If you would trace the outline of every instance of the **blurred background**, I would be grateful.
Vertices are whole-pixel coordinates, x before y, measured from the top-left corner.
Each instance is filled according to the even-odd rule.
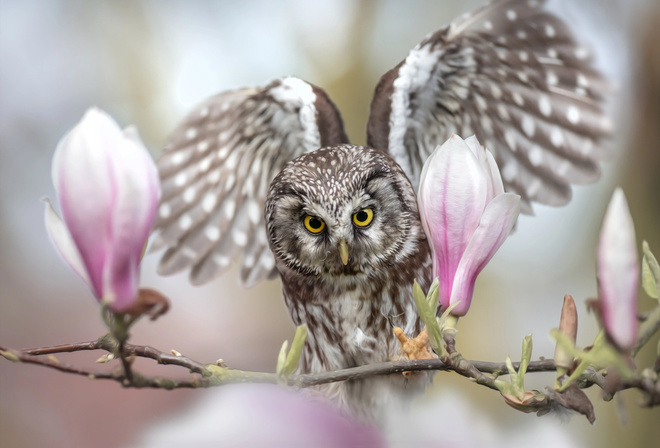
[[[193,105],[218,91],[263,83],[284,75],[296,75],[326,89],[341,110],[353,144],[364,144],[369,102],[379,77],[399,62],[427,34],[483,2],[476,0],[355,1],[255,0],[241,2],[165,0],[107,1],[63,0],[0,0],[0,343],[19,349],[95,339],[104,332],[97,306],[86,289],[60,261],[45,234],[41,197],[55,197],[50,176],[51,157],[58,141],[93,104],[106,110],[123,126],[135,124],[155,157],[170,131]],[[572,25],[579,39],[593,47],[597,66],[618,86],[610,106],[618,131],[610,145],[613,154],[598,184],[576,188],[571,205],[558,209],[536,206],[536,217],[521,217],[517,230],[480,277],[470,315],[460,321],[459,348],[467,358],[503,361],[507,355],[518,360],[523,336],[534,332],[534,358],[554,356],[549,330],[557,326],[564,293],[574,294],[580,311],[579,346],[589,345],[598,330],[592,315],[588,315],[583,301],[596,295],[595,252],[600,222],[612,191],[618,184],[624,187],[636,225],[638,240],[646,239],[656,254],[660,254],[660,4],[657,0],[555,0],[548,6]],[[97,381],[0,360],[0,447],[135,447],[161,422],[181,418],[213,394],[204,390],[124,390],[117,383]],[[234,271],[201,288],[190,287],[185,274],[165,279],[155,274],[158,255],[150,255],[143,262],[142,284],[157,288],[172,299],[172,310],[156,322],[142,322],[134,328],[132,342],[180,352],[205,363],[221,358],[234,368],[274,371],[279,345],[294,334],[276,281],[243,291]],[[475,427],[443,424],[458,415],[477,419],[504,443],[514,439],[542,444],[548,434],[560,434],[560,446],[643,447],[660,439],[660,409],[639,410],[636,391],[620,394],[623,399],[603,404],[597,389],[587,391],[597,410],[594,427],[581,416],[563,419],[522,414],[507,407],[498,395],[454,375],[439,373],[434,388],[418,405],[428,416],[437,411],[437,431],[474,431]],[[146,373],[185,374],[177,369],[138,361],[137,368]],[[101,353],[60,355],[61,360],[91,364]],[[656,355],[654,341],[641,352],[639,364],[649,365]],[[530,375],[530,388],[552,384],[553,375]],[[652,301],[641,294],[640,309],[649,309]]]

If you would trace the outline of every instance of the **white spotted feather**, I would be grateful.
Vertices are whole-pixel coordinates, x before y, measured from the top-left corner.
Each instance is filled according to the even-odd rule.
[[[241,280],[247,287],[274,275],[274,260],[266,242],[263,215],[264,203],[270,182],[285,163],[304,153],[321,148],[322,136],[317,123],[317,102],[320,90],[299,79],[290,77],[275,81],[263,88],[248,88],[222,93],[207,100],[194,109],[173,134],[165,151],[158,161],[163,193],[157,226],[159,232],[151,251],[168,248],[160,263],[159,273],[167,275],[191,268],[190,281],[195,284],[205,283],[225,271],[239,254],[243,253]],[[323,114],[324,119],[344,131],[341,119],[326,110]],[[325,143],[341,143],[341,136]]]
[[[402,63],[383,77],[374,97],[368,131],[368,141],[371,146],[389,151],[416,186],[424,162],[433,149],[455,133],[465,136],[474,134],[493,152],[501,169],[506,189],[522,196],[524,212],[531,213],[533,201],[556,206],[565,204],[571,198],[571,184],[591,183],[599,177],[598,162],[607,156],[600,143],[611,131],[604,113],[602,93],[608,86],[591,65],[589,52],[576,43],[566,25],[559,18],[542,10],[543,0],[499,0],[460,18],[428,37],[414,49]]]

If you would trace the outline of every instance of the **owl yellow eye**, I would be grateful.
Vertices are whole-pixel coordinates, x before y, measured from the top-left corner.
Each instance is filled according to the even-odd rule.
[[[369,208],[366,208],[359,211],[353,215],[353,221],[356,226],[361,227],[366,227],[372,222],[373,218],[373,210]]]
[[[318,234],[324,230],[325,226],[325,222],[319,218],[313,216],[307,215],[304,219],[304,225],[306,229],[310,232],[314,234]]]

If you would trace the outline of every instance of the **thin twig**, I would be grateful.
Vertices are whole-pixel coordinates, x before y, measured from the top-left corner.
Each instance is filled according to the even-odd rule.
[[[75,366],[70,364],[61,362],[52,356],[52,354],[60,352],[54,351],[55,347],[50,348],[47,352],[43,349],[23,350],[18,350],[4,347],[0,347],[0,355],[11,361],[27,363],[39,365],[57,370],[62,372],[80,375],[87,376],[93,379],[114,379],[113,373],[107,372],[97,371]],[[46,357],[37,357],[28,353],[29,351],[44,350],[43,352],[51,355]],[[58,346],[61,347],[68,347],[66,346]]]
[[[187,368],[192,372],[201,374],[205,365],[184,356],[164,353],[151,346],[143,346],[126,343],[124,349],[127,354],[152,359],[156,361],[160,364],[169,365],[176,365]],[[95,350],[101,349],[113,353],[119,350],[115,341],[107,335],[95,341],[90,341],[71,344],[66,344],[54,346],[20,350],[24,353],[32,356]]]
[[[451,364],[451,370],[465,377],[473,379],[478,384],[485,386],[494,390],[499,390],[496,385],[495,378],[484,375],[484,372],[491,373],[486,369],[482,370],[477,368],[472,361],[467,360],[455,349],[455,340],[453,334],[449,332],[442,335],[446,345],[449,355],[449,359],[445,361]],[[506,364],[496,365],[498,373],[499,372],[506,368]],[[553,362],[552,369],[555,369]]]
[[[602,397],[604,401],[611,401],[614,397],[614,395],[609,389],[606,378],[595,370],[593,367],[589,367],[582,373],[581,378],[582,383],[580,387],[588,387],[595,384],[602,389],[603,393]]]
[[[124,373],[125,381],[129,386],[134,380],[132,368],[132,363],[129,358],[131,355],[127,353],[126,346],[125,348],[126,343],[120,340],[118,350],[120,357]]]
[[[142,357],[152,359],[159,363],[175,365],[186,368],[193,374],[189,377],[180,379],[174,378],[144,376],[132,369],[130,380],[127,376],[125,366],[108,371],[74,366],[60,361],[51,355],[79,351],[102,350],[117,355],[119,349],[117,341],[107,335],[95,341],[21,350],[0,346],[0,356],[12,361],[39,365],[59,371],[83,376],[93,379],[104,379],[117,381],[125,387],[170,389],[183,388],[202,388],[241,382],[279,383],[283,380],[273,373],[241,371],[199,362],[178,354],[168,354],[150,346],[135,345],[126,343],[122,351],[130,364],[130,357]],[[495,389],[495,378],[508,370],[505,363],[466,360],[455,349],[454,343],[451,339],[448,344],[450,356],[446,360],[434,359],[414,360],[378,363],[334,371],[310,374],[292,375],[285,381],[288,385],[302,388],[335,382],[355,380],[377,375],[387,375],[411,371],[453,371],[491,389]],[[652,406],[660,404],[660,394],[656,391],[653,381],[640,377],[635,377],[620,386],[619,390],[635,388],[644,392],[646,396],[645,405]],[[588,387],[594,384],[605,390],[605,379],[593,369],[588,369],[582,376],[581,387]],[[547,372],[556,370],[554,360],[550,359],[529,362],[527,372]],[[513,363],[515,370],[519,368],[520,363]]]
[[[31,355],[43,355],[59,353],[63,353],[80,351],[85,350],[96,350],[101,348],[98,341],[90,341],[84,342],[71,344],[67,344],[55,346],[21,350],[25,353]]]
[[[149,358],[155,360],[160,364],[181,366],[186,368],[192,372],[201,374],[204,369],[204,364],[193,360],[184,356],[164,353],[150,346],[143,346],[130,344],[126,344],[125,348],[126,352],[139,357]]]
[[[110,371],[75,366],[62,362],[51,355],[58,353],[64,353],[82,350],[102,349],[97,341],[92,341],[87,343],[71,344],[38,349],[18,350],[0,346],[0,355],[11,361],[38,365],[64,372],[83,376],[93,379],[113,380],[119,382],[125,387],[138,388],[159,388],[164,389],[209,387],[215,384],[211,379],[194,376],[190,378],[182,379],[143,376],[133,371],[132,381],[128,382],[123,368]],[[33,353],[50,355],[45,357],[32,354]],[[127,351],[132,350],[127,344]]]

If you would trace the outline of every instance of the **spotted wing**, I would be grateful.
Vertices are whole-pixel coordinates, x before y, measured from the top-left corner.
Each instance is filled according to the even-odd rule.
[[[243,252],[241,278],[244,285],[250,286],[274,274],[274,258],[268,247],[263,216],[265,200],[270,182],[286,163],[300,155],[334,143],[346,143],[347,139],[339,112],[323,91],[297,78],[285,78],[273,82],[265,87],[240,89],[219,94],[198,105],[176,129],[158,162],[163,194],[156,227],[159,231],[151,251],[167,248],[159,266],[159,273],[166,276],[192,267],[190,277],[192,284],[203,284],[225,271],[239,253]]]
[[[503,0],[493,2],[462,17],[428,37],[410,52],[409,56],[381,79],[372,102],[368,131],[368,145],[389,151],[416,186],[424,162],[432,150],[455,133],[464,137],[476,134],[478,140],[493,152],[500,168],[506,189],[521,195],[523,211],[532,214],[531,201],[555,206],[567,203],[571,196],[571,184],[591,183],[599,177],[599,161],[607,156],[600,143],[610,133],[610,125],[603,111],[603,93],[608,85],[591,64],[588,51],[576,43],[565,23],[555,16],[542,10],[543,0]]]

